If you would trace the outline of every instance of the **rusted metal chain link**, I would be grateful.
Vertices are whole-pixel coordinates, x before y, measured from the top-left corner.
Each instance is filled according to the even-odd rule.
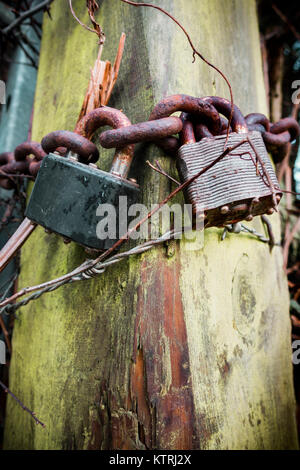
[[[55,150],[62,154],[66,153],[66,146],[75,152],[78,152],[83,161],[94,162],[98,159],[98,152],[95,146],[89,141],[81,142],[80,135],[90,140],[96,128],[109,124],[113,129],[100,134],[100,144],[106,148],[119,148],[127,146],[131,153],[131,145],[140,142],[154,142],[170,155],[175,156],[180,147],[182,142],[176,135],[188,132],[189,127],[195,134],[196,142],[202,139],[227,134],[228,120],[231,116],[231,102],[222,98],[213,96],[201,98],[197,98],[186,95],[173,95],[161,101],[153,110],[148,121],[132,125],[126,116],[120,111],[104,106],[96,109],[83,118],[77,125],[75,134],[68,131],[58,131],[51,133],[42,141],[42,145],[36,142],[25,142],[17,147],[14,152],[0,154],[0,168],[2,175],[0,179],[0,186],[9,189],[14,188],[14,179],[10,177],[5,178],[3,174],[13,175],[36,176],[40,167],[42,160],[48,152]],[[234,105],[232,115],[230,131],[238,132],[247,128],[251,131],[257,131],[261,133],[268,151],[272,153],[275,163],[282,161],[288,148],[288,144],[300,135],[300,126],[294,118],[285,118],[272,125],[265,115],[258,113],[249,114],[244,118],[238,108]],[[178,111],[182,112],[180,118],[171,115]],[[28,158],[32,154],[34,158]],[[189,141],[184,137],[185,142]]]
[[[173,95],[163,100],[155,107],[146,123],[141,123],[118,129],[103,132],[100,136],[100,144],[106,148],[116,148],[129,143],[148,142],[153,141],[169,154],[175,156],[182,142],[174,135],[180,132],[179,118],[172,118],[172,114],[178,111],[182,112],[180,118],[184,127],[183,132],[187,132],[188,128],[192,126],[196,137],[196,141],[200,141],[204,138],[209,138],[227,133],[228,125],[231,117],[230,132],[245,132],[247,127],[249,131],[257,131],[261,133],[268,151],[272,153],[275,163],[279,163],[285,156],[289,143],[297,138],[300,134],[300,127],[296,120],[290,117],[282,119],[273,125],[264,114],[252,113],[244,117],[236,105],[232,109],[230,101],[214,96],[199,98],[186,95]]]
[[[268,151],[272,154],[274,162],[279,163],[283,160],[288,150],[289,143],[295,140],[300,134],[300,128],[298,123],[294,118],[290,117],[280,119],[276,124],[271,124],[267,117],[265,115],[258,113],[251,113],[245,117],[250,131],[260,131]]]

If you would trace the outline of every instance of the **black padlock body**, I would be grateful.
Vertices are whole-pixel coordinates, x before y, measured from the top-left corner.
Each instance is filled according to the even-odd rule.
[[[119,196],[127,196],[128,207],[136,203],[139,193],[139,188],[137,184],[103,171],[78,162],[74,160],[53,154],[50,154],[44,158],[40,169],[26,210],[26,217],[49,230],[86,247],[99,251],[109,249],[119,239],[98,239],[96,231],[97,225],[104,217],[96,216],[96,211],[100,204],[110,204],[116,208],[116,232],[119,237]],[[130,217],[127,222],[130,223]],[[121,237],[125,232],[120,234]]]

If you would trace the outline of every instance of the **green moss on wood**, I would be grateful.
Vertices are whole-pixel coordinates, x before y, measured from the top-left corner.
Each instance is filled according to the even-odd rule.
[[[168,335],[177,328],[175,318],[167,318],[171,329],[168,333],[160,315],[168,307],[163,300],[169,288],[177,296],[174,286],[159,283],[162,272],[178,275],[180,296],[184,309],[185,326],[189,355],[184,363],[188,376],[186,388],[192,396],[193,427],[191,434],[194,448],[224,449],[229,448],[297,448],[292,380],[287,282],[282,269],[282,257],[278,247],[270,254],[268,247],[245,235],[231,235],[221,244],[219,230],[206,230],[204,250],[189,252],[185,243],[177,244],[173,257],[168,256],[165,248],[123,262],[95,280],[63,287],[24,307],[15,325],[13,344],[14,352],[10,372],[11,389],[48,425],[43,431],[9,397],[4,445],[8,449],[59,449],[108,448],[114,445],[126,448],[174,448],[183,433],[180,421],[176,422],[174,409],[168,413],[174,427],[169,434],[158,410],[163,410],[170,395],[180,400],[185,390],[176,388],[170,349],[176,346]],[[229,97],[227,87],[219,76],[200,61],[192,65],[192,54],[181,31],[159,12],[132,8],[120,3],[103,0],[100,21],[107,36],[104,52],[104,59],[113,60],[121,32],[127,32],[127,42],[119,79],[110,104],[124,111],[133,122],[146,120],[155,103],[168,94],[183,93],[201,96],[211,94]],[[223,70],[232,82],[235,100],[245,114],[256,111],[266,112],[255,1],[183,0],[160,0],[160,4],[178,17],[188,29],[200,51]],[[54,1],[52,11],[53,21],[45,18],[32,136],[38,140],[51,130],[74,128],[97,52],[97,40],[74,21],[68,10],[67,2]],[[46,234],[39,227],[22,251],[22,268],[19,287],[40,283],[68,272],[84,260],[83,250],[76,245],[64,246],[60,238]],[[159,158],[165,169],[176,176],[175,164],[154,146],[138,145],[133,172],[142,186],[142,201],[153,204],[170,192],[170,183],[144,165],[146,160]],[[141,401],[133,393],[132,375],[138,347],[143,351],[145,366],[146,402],[153,420],[151,427]],[[73,4],[80,19],[88,23],[85,2],[77,0]],[[109,170],[112,152],[101,150],[101,168]],[[157,350],[163,350],[160,369],[156,368]],[[272,217],[277,237],[279,233],[279,218]],[[158,295],[147,296],[155,284],[158,290]],[[256,220],[253,224],[261,231],[261,224]],[[158,321],[160,334],[154,334]]]

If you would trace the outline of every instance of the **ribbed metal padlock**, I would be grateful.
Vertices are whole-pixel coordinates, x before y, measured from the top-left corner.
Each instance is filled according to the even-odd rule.
[[[177,167],[182,183],[188,180],[215,161],[228,147],[233,147],[248,137],[259,156],[262,163],[256,162],[256,153],[248,141],[224,158],[189,185],[185,191],[186,202],[191,203],[194,219],[203,219],[205,227],[222,226],[244,220],[251,220],[255,216],[265,214],[272,214],[276,205],[280,200],[282,196],[274,170],[260,132],[249,132],[245,121],[239,109],[235,106],[232,122],[233,131],[229,135],[228,142],[226,135],[220,135],[204,138],[199,142],[188,132],[183,132],[183,143],[178,152]],[[220,106],[220,97],[214,102],[210,96],[210,101],[222,114],[227,114],[230,109],[230,103],[224,99],[224,104]],[[267,171],[269,183],[264,175]]]

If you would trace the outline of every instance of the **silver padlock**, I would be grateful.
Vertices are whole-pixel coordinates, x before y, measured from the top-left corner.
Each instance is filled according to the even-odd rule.
[[[185,191],[186,202],[192,205],[194,224],[196,219],[204,219],[204,227],[210,227],[215,226],[219,227],[245,220],[251,221],[254,216],[273,213],[282,196],[274,170],[260,132],[249,132],[244,118],[240,110],[235,105],[231,123],[233,132],[230,132],[228,140],[226,135],[220,135],[205,137],[197,143],[190,120],[185,120],[182,136],[182,146],[178,149],[177,167],[182,184],[187,181],[209,165],[223,153],[225,148],[232,147],[247,138],[251,140],[252,146],[248,141],[228,155],[188,186]],[[208,97],[199,99],[182,95],[177,95],[166,99],[159,103],[151,115],[150,119],[158,119],[179,110],[190,113],[201,115],[212,126],[222,128],[220,115],[218,123],[215,114],[210,113],[215,110],[229,118],[231,111],[231,103],[224,99],[216,97]],[[257,161],[256,150],[261,162]]]

